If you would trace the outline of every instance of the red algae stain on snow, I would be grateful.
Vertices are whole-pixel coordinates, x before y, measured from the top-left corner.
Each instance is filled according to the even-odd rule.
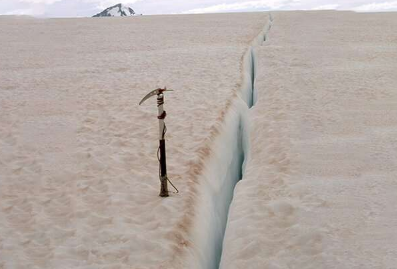
[[[189,268],[184,259],[192,250],[194,243],[191,238],[201,196],[199,184],[206,162],[212,155],[211,148],[213,141],[220,133],[223,120],[235,95],[232,91],[233,81],[238,79],[237,59],[247,40],[259,27],[258,19],[263,18],[263,14],[226,14],[228,15],[175,16],[152,18],[135,18],[134,23],[134,38],[118,33],[131,31],[130,20],[93,21],[88,19],[46,20],[33,26],[21,24],[17,34],[8,26],[3,30],[15,33],[5,38],[0,38],[0,42],[14,42],[12,46],[3,46],[0,79],[5,89],[18,89],[18,93],[0,90],[2,112],[0,116],[0,177],[5,178],[0,184],[0,241],[9,247],[1,250],[0,265],[8,266],[3,257],[12,257],[12,266],[50,268],[55,264],[61,268],[93,267],[98,268]],[[168,111],[180,116],[171,119],[176,130],[167,134],[178,158],[169,161],[178,187],[182,187],[182,194],[163,201],[158,196],[157,161],[155,157],[156,126],[147,123],[152,119],[152,107],[138,107],[139,95],[160,81],[180,90],[173,100],[173,106]],[[206,30],[204,44],[190,28],[199,25],[221,32],[221,36]],[[192,116],[201,116],[205,119],[197,125],[201,132],[185,126]],[[186,101],[191,95],[194,106],[185,116],[182,112],[187,108]],[[190,77],[191,69],[203,71],[199,79]],[[207,17],[222,21],[228,26],[221,29]],[[193,82],[200,91],[190,92],[186,90]],[[75,32],[75,27],[82,25],[91,31]],[[34,247],[37,243],[43,246],[34,258]],[[147,27],[159,30],[147,36]],[[103,42],[103,33],[115,42]],[[25,39],[30,39],[31,48],[26,50]],[[250,26],[237,32],[235,26]],[[164,70],[164,62],[174,63]],[[67,244],[61,249],[56,247],[61,243]],[[51,59],[50,63],[45,65],[44,59]],[[48,31],[42,32],[42,27],[48,27]],[[212,46],[213,42],[218,42],[219,46]],[[182,138],[176,143],[174,137]],[[204,146],[194,145],[197,141]],[[131,249],[127,256],[125,249]],[[29,62],[23,61],[28,55]],[[179,43],[181,37],[187,38]]]
[[[189,184],[191,192],[195,193],[199,196],[197,185],[202,174],[205,163],[210,157],[212,152],[212,143],[218,135],[222,132],[221,128],[227,114],[230,110],[235,99],[239,98],[238,91],[242,84],[241,81],[235,88],[230,98],[226,102],[223,109],[219,113],[216,122],[211,128],[208,143],[196,151],[199,157],[199,161],[190,166],[188,174],[189,181],[195,185]],[[174,254],[169,264],[173,263],[177,260],[183,260],[183,256],[180,255],[186,254],[185,249],[193,246],[188,239],[191,234],[193,226],[193,221],[196,217],[197,200],[192,197],[190,197],[187,202],[187,212],[176,226],[177,231],[173,232],[169,235],[176,243],[174,247]],[[240,71],[243,70],[244,60],[244,55],[242,55],[240,59]],[[241,72],[240,80],[244,80],[244,76]]]

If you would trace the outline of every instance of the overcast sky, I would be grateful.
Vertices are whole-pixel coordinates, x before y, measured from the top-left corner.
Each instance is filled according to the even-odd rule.
[[[136,13],[151,14],[168,14],[191,13],[228,12],[253,11],[280,10],[307,10],[324,9],[353,10],[366,12],[375,11],[397,11],[397,1],[379,0],[239,0],[150,0],[65,0],[0,0],[0,15],[30,15],[42,17],[78,17],[91,16],[110,6],[121,2],[129,6],[134,9]]]

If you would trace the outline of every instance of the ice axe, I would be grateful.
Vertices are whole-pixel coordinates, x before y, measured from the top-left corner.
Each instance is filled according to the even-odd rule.
[[[166,87],[164,89],[160,88],[154,90],[150,92],[140,101],[139,106],[148,99],[153,96],[157,95],[157,100],[158,114],[157,118],[159,119],[159,146],[157,154],[158,159],[160,164],[159,167],[159,176],[161,184],[161,187],[159,196],[164,197],[168,197],[169,195],[167,183],[168,182],[178,191],[168,178],[167,176],[166,157],[165,138],[165,134],[167,129],[164,120],[166,116],[166,112],[163,107],[164,103],[164,92],[173,90],[167,90]]]

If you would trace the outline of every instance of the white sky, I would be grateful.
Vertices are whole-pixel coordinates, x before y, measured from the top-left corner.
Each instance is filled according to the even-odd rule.
[[[397,0],[290,0],[186,0],[82,0],[0,0],[0,15],[7,15],[15,14],[22,15],[30,15],[42,17],[73,17],[92,16],[110,6],[121,2],[129,6],[134,9],[136,13],[153,14],[201,13],[218,12],[260,11],[271,10],[306,10],[325,9],[352,10],[368,12],[375,11],[397,11]]]

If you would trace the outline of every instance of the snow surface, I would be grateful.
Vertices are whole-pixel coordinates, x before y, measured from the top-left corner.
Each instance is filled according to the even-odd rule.
[[[257,64],[255,86],[257,101],[248,116],[250,127],[250,150],[243,179],[236,186],[233,201],[231,205],[223,247],[221,268],[270,268],[274,269],[309,268],[358,268],[371,269],[397,268],[397,213],[396,209],[397,199],[397,71],[397,14],[358,14],[350,12],[324,12],[296,12],[274,13],[274,21],[266,42],[254,49]]]
[[[107,20],[78,19],[18,20],[0,18],[0,214],[0,268],[203,268],[209,264],[208,255],[215,260],[210,233],[215,219],[206,218],[213,210],[200,201],[212,200],[209,191],[217,194],[216,190],[225,186],[211,171],[219,170],[215,163],[225,163],[223,138],[235,143],[239,127],[237,119],[245,106],[237,96],[242,86],[242,60],[251,42],[263,28],[269,17],[264,12],[243,14],[160,16],[133,17],[129,20],[111,18]],[[170,178],[181,192],[165,199],[159,197],[158,163],[156,157],[158,130],[156,100],[151,98],[142,106],[137,106],[140,99],[153,89],[165,86],[176,91],[165,94],[168,170]],[[241,145],[237,144],[228,152],[236,152]],[[220,237],[221,229],[214,236]]]
[[[112,8],[114,9],[110,9],[108,12],[108,14],[110,14],[112,16],[121,16],[121,12],[122,13],[120,8]]]
[[[397,263],[396,204],[396,149],[397,120],[396,63],[397,57],[396,14],[361,14],[323,11],[275,13],[273,25],[268,35],[269,17],[264,13],[137,17],[127,21],[116,18],[107,20],[75,19],[37,20],[0,18],[0,268],[215,268],[220,258],[221,242],[233,185],[244,171],[244,179],[237,184],[224,239],[221,268],[394,268]],[[157,124],[155,98],[138,107],[138,102],[148,91],[161,86],[176,90],[166,94],[167,151],[169,176],[181,192],[165,199],[158,197]]]
[[[110,11],[109,9],[109,13],[113,16],[122,16],[123,11],[125,13],[123,14],[130,15],[135,15],[130,12],[129,7],[122,5],[119,6],[114,8],[113,7]]]

